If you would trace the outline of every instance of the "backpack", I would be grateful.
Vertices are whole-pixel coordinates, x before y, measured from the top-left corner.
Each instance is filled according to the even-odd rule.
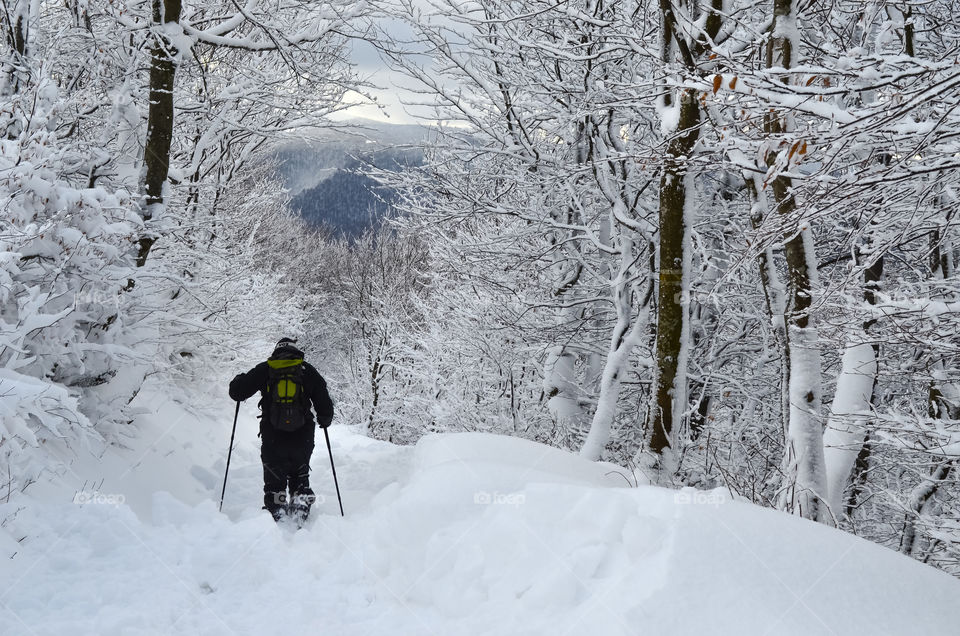
[[[295,431],[303,427],[309,419],[309,405],[303,382],[304,370],[303,359],[297,360],[268,360],[269,424],[276,430],[287,432]]]

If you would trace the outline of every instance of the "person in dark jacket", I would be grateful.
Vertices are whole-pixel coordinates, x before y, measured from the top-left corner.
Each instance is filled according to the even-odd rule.
[[[261,391],[261,410],[260,435],[262,439],[261,456],[264,473],[264,506],[278,522],[288,515],[303,524],[316,497],[309,484],[309,463],[314,447],[315,422],[310,407],[311,403],[316,413],[316,424],[323,428],[329,427],[333,417],[333,405],[323,378],[312,365],[304,361],[304,353],[295,347],[296,340],[283,337],[268,360],[257,365],[248,372],[239,374],[229,384],[229,396],[236,401],[242,401]],[[292,382],[291,388],[285,388],[288,379]]]

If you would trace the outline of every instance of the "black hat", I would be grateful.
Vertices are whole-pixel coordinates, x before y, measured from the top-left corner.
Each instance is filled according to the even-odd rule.
[[[295,344],[297,343],[297,339],[294,339],[285,337],[280,339],[277,343],[275,347],[275,351],[277,350],[289,348],[292,349],[296,349]]]

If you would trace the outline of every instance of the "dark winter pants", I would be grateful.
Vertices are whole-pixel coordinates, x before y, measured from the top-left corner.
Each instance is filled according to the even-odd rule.
[[[264,472],[264,507],[277,519],[286,512],[293,512],[305,518],[314,499],[314,494],[309,485],[309,462],[313,449],[313,443],[305,443],[302,439],[289,441],[264,438],[261,453]]]

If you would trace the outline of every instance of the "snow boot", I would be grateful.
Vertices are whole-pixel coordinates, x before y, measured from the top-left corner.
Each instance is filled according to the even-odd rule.
[[[310,509],[315,500],[315,496],[312,492],[305,494],[299,494],[294,496],[288,508],[290,515],[296,523],[298,527],[303,527],[309,515]]]
[[[265,502],[264,509],[269,511],[276,522],[279,522],[288,516],[288,510],[289,506],[287,492],[277,492],[275,493],[269,493],[264,497]]]

